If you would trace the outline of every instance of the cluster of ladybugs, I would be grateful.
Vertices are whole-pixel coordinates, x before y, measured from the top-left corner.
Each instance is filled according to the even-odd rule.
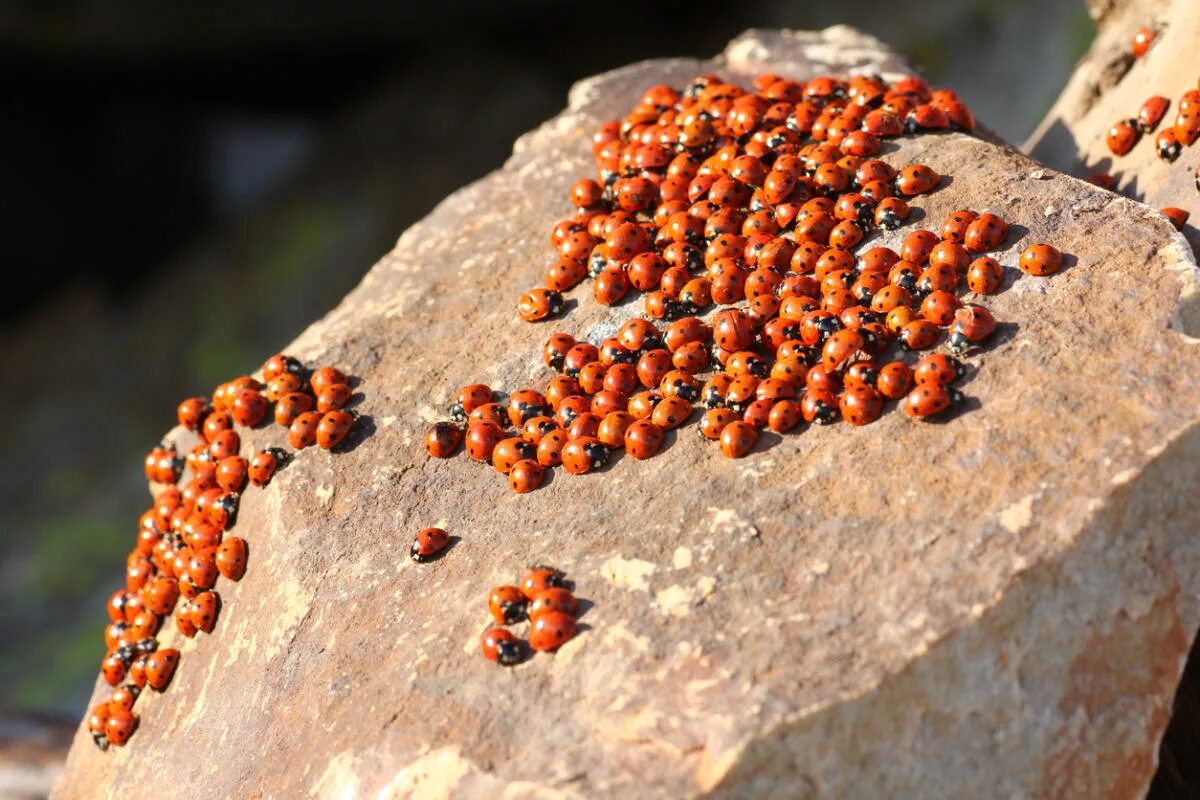
[[[480,644],[483,656],[488,660],[507,666],[519,663],[526,655],[523,642],[506,627],[529,620],[528,647],[535,651],[552,651],[574,637],[577,627],[575,616],[578,610],[578,602],[566,584],[564,573],[552,567],[534,566],[527,572],[518,585],[505,585],[493,588],[488,597],[488,609],[493,621],[483,633]]]
[[[1193,89],[1184,93],[1176,103],[1176,112],[1170,125],[1158,132],[1154,142],[1156,157],[1167,162],[1175,162],[1186,148],[1192,146],[1200,137],[1200,89]],[[1136,146],[1142,136],[1154,133],[1159,127],[1171,106],[1170,99],[1159,94],[1146,99],[1135,116],[1118,121],[1109,130],[1106,137],[1106,146],[1116,157],[1125,156]],[[1150,28],[1141,28],[1135,35],[1132,42],[1132,52],[1135,58],[1140,58],[1146,54],[1156,39],[1156,32]],[[1159,209],[1171,222],[1176,229],[1181,229],[1191,214],[1185,210],[1177,207]],[[1111,191],[1115,189],[1116,181],[1110,173],[1098,173],[1091,176],[1091,182]],[[1196,186],[1200,191],[1200,166],[1195,175]]]
[[[925,418],[951,407],[960,395],[950,384],[963,374],[963,366],[947,354],[929,354],[915,366],[882,358],[895,343],[909,351],[929,351],[944,337],[953,355],[976,348],[997,326],[988,309],[958,297],[964,288],[982,297],[1000,289],[1005,269],[986,253],[1003,245],[1009,225],[997,215],[961,209],[948,217],[938,233],[917,229],[904,240],[899,252],[878,245],[856,256],[859,243],[878,228],[897,229],[910,214],[905,198],[934,190],[941,178],[926,165],[911,165],[899,171],[875,157],[883,138],[924,131],[974,127],[970,112],[951,91],[932,91],[918,78],[888,84],[877,78],[818,78],[806,83],[767,76],[756,79],[754,94],[705,75],[683,90],[654,86],[626,119],[601,126],[593,141],[599,180],[581,179],[570,191],[576,214],[555,226],[550,238],[560,257],[547,274],[547,286],[522,296],[518,311],[525,320],[547,319],[564,306],[561,293],[592,275],[596,301],[609,306],[634,288],[645,293],[646,319],[631,319],[611,338],[596,345],[556,332],[545,345],[545,362],[560,371],[543,390],[519,389],[502,405],[486,385],[473,384],[458,391],[449,420],[434,424],[425,438],[429,455],[448,458],[464,440],[468,457],[493,464],[519,493],[536,489],[554,464],[578,475],[603,466],[614,448],[641,459],[657,454],[667,431],[688,422],[698,401],[707,408],[698,431],[735,459],[753,448],[763,427],[782,433],[804,422],[867,424],[880,417],[886,400],[899,400],[909,417]],[[1021,253],[1018,266],[1029,275],[1051,275],[1062,266],[1062,255],[1050,245],[1034,244]],[[707,322],[698,316],[711,306],[743,303],[747,306],[717,310]]]
[[[177,631],[188,638],[213,631],[221,600],[214,588],[218,577],[239,581],[247,564],[247,544],[243,538],[224,535],[235,523],[240,494],[248,482],[262,488],[288,456],[280,447],[260,451],[249,461],[240,455],[241,439],[235,427],[258,427],[272,407],[275,422],[289,429],[289,442],[296,450],[315,444],[327,450],[341,443],[354,424],[352,414],[342,409],[353,395],[346,375],[334,367],[321,367],[310,374],[297,359],[280,354],[265,361],[262,382],[246,375],[217,387],[211,398],[188,397],[177,408],[178,423],[202,438],[183,458],[173,446],[157,446],[145,457],[145,478],[159,486],[153,506],[141,515],[135,546],[127,558],[125,588],[113,592],[106,605],[111,622],[105,630],[106,653],[100,675],[114,690],[108,700],[91,708],[86,725],[99,749],[126,744],[140,722],[132,707],[145,686],[161,692],[170,682],[181,656],[177,648],[158,648],[157,634],[165,618],[173,613]]]

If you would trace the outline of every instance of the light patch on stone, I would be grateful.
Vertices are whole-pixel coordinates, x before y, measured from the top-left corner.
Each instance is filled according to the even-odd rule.
[[[269,662],[294,638],[297,632],[295,628],[310,610],[315,590],[305,587],[292,577],[281,584],[279,592],[280,601],[276,609],[273,625],[267,638],[264,661]]]
[[[1000,512],[999,520],[1001,525],[1011,533],[1017,534],[1031,523],[1033,518],[1033,512],[1032,508],[1035,495],[1028,495]]]
[[[737,540],[746,541],[759,536],[759,531],[739,514],[735,509],[723,509],[715,507],[710,507],[705,510],[710,516],[710,530],[714,533],[719,533],[726,536],[733,535]]]
[[[461,780],[477,768],[462,756],[457,745],[430,751],[395,774],[389,782],[377,795],[378,800],[446,800],[450,798]]]
[[[716,584],[716,579],[711,576],[703,576],[698,579],[696,584],[697,594],[696,600],[697,604],[703,603],[708,598],[715,592]]]
[[[603,563],[600,568],[601,576],[611,585],[617,588],[645,591],[649,590],[647,579],[658,569],[654,563],[639,559],[626,559],[617,554]]]
[[[679,546],[674,552],[672,561],[674,568],[680,570],[689,568],[693,562],[693,557],[692,552],[688,547]]]
[[[314,493],[319,503],[324,506],[328,507],[335,491],[333,486],[328,486],[322,485],[317,487]]]
[[[1112,478],[1111,483],[1114,485],[1120,485],[1130,482],[1140,474],[1140,470],[1136,468],[1129,468],[1118,473]]]
[[[821,561],[813,564],[810,569],[813,574],[819,576],[823,576],[828,574],[832,566],[827,561]]]
[[[620,621],[606,626],[601,639],[596,646],[602,651],[623,652],[629,650],[640,653],[649,652],[650,642],[649,637],[636,635],[629,630],[625,622]]]
[[[348,750],[333,757],[313,787],[313,796],[335,800],[351,800],[360,796],[360,789],[358,781],[357,756]]]
[[[694,595],[693,588],[677,585],[673,585],[656,593],[655,601],[661,611],[666,614],[676,616],[684,616],[688,614]]]
[[[381,427],[391,427],[395,422],[397,418],[396,416],[386,416],[381,419],[380,424]]]

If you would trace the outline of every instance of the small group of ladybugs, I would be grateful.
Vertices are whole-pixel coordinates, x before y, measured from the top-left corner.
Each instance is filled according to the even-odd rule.
[[[534,566],[527,572],[518,585],[504,585],[493,588],[488,597],[488,609],[493,621],[483,633],[480,643],[482,654],[486,659],[505,666],[512,666],[524,660],[526,652],[522,641],[507,628],[525,621],[529,621],[528,645],[533,651],[546,652],[555,650],[575,636],[577,631],[576,615],[579,607],[576,598],[566,584],[564,573],[552,567]]]
[[[1158,158],[1169,163],[1177,160],[1185,148],[1193,145],[1200,137],[1200,88],[1186,91],[1176,103],[1176,113],[1168,126],[1159,131],[1154,141],[1155,152]],[[1113,155],[1119,157],[1127,155],[1138,143],[1142,136],[1154,133],[1159,127],[1171,106],[1171,100],[1165,96],[1153,95],[1142,104],[1135,117],[1119,120],[1109,130],[1106,136],[1106,145]],[[1137,31],[1132,42],[1132,53],[1135,58],[1141,58],[1147,53],[1158,36],[1153,28],[1142,28]],[[1181,229],[1191,214],[1187,211],[1176,206],[1159,209],[1171,222],[1176,229]],[[1116,180],[1110,173],[1095,173],[1088,179],[1096,185],[1115,192]],[[1200,191],[1200,165],[1195,172],[1195,185]]]
[[[248,461],[239,454],[241,438],[235,427],[256,428],[274,404],[273,419],[289,430],[289,441],[296,450],[315,443],[327,450],[342,442],[354,423],[352,414],[342,409],[353,395],[346,375],[334,367],[321,367],[310,374],[297,359],[281,354],[269,358],[263,366],[263,383],[247,375],[219,386],[210,398],[186,398],[177,408],[178,423],[201,438],[183,458],[173,446],[159,445],[145,457],[145,476],[153,485],[154,504],[140,517],[135,548],[127,556],[125,587],[111,594],[106,607],[111,621],[105,631],[106,652],[100,675],[114,690],[108,700],[91,708],[86,722],[98,748],[126,744],[140,722],[132,707],[145,686],[161,692],[170,683],[181,656],[178,649],[157,647],[161,624],[173,612],[177,632],[191,639],[198,632],[212,633],[219,612],[220,598],[214,587],[218,577],[239,581],[246,568],[248,549],[245,539],[224,534],[235,525],[240,495],[248,482],[263,488],[289,456],[282,448],[265,448]]]
[[[995,214],[959,209],[936,232],[917,229],[904,239],[899,252],[879,245],[857,255],[860,242],[880,229],[898,229],[910,213],[904,198],[935,190],[942,179],[928,166],[911,165],[899,171],[877,158],[882,138],[974,125],[970,113],[951,91],[932,91],[916,77],[887,84],[876,78],[818,78],[806,83],[767,76],[755,80],[755,94],[705,75],[682,90],[653,86],[626,119],[603,124],[593,140],[599,180],[581,179],[570,191],[576,215],[555,225],[550,238],[560,257],[547,273],[547,286],[522,297],[518,312],[528,321],[548,318],[565,305],[560,294],[592,275],[597,302],[611,306],[632,288],[644,292],[646,317],[627,320],[613,338],[594,344],[555,332],[544,347],[545,364],[559,371],[541,391],[522,387],[501,404],[488,385],[472,384],[457,392],[447,421],[435,423],[425,438],[431,456],[450,457],[464,440],[468,457],[494,465],[519,493],[534,490],[555,464],[576,475],[600,468],[618,448],[641,460],[657,454],[668,432],[691,420],[697,401],[706,407],[698,431],[735,459],[752,450],[763,427],[782,433],[803,423],[868,425],[882,414],[886,400],[899,400],[908,416],[925,419],[952,406],[961,396],[951,385],[965,370],[955,357],[982,345],[997,325],[987,308],[959,298],[964,289],[982,297],[1000,290],[1007,270],[986,253],[1002,247],[1009,233],[1007,222]],[[1047,276],[1062,268],[1062,254],[1049,244],[1032,244],[1017,261],[1026,274]],[[916,364],[882,358],[891,350],[927,351],[944,339],[949,354],[928,354]],[[745,303],[745,307],[717,309],[706,321],[707,308]]]

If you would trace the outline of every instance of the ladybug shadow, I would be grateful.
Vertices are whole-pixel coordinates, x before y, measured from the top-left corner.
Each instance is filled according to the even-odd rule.
[[[627,454],[624,449],[614,448],[609,448],[609,453],[608,458],[604,465],[598,469],[590,471],[588,474],[603,474],[609,472],[615,468],[615,466],[626,458]]]
[[[364,442],[375,434],[377,430],[373,416],[364,414],[356,417],[350,431],[344,440],[329,451],[336,454],[347,454],[353,452]]]
[[[759,432],[758,440],[747,455],[762,453],[782,443],[783,441],[783,436],[775,432],[764,429]]]
[[[540,491],[554,484],[556,480],[558,480],[557,474],[559,470],[552,467],[546,467],[543,471],[543,477],[542,481],[534,491]]]
[[[581,598],[576,598],[577,603],[575,617],[577,621],[583,618],[595,605],[592,601]],[[576,628],[581,631],[586,628],[590,629],[590,627],[580,623]],[[570,590],[573,592],[573,588]]]

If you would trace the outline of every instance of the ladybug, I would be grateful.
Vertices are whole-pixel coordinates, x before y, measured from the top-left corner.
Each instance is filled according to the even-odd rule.
[[[519,589],[527,600],[531,600],[541,591],[551,588],[566,588],[564,580],[566,575],[560,570],[544,565],[537,565],[530,568],[520,582]]]
[[[572,616],[556,611],[548,611],[540,616],[532,623],[529,638],[529,646],[536,651],[553,651],[574,637],[577,631],[576,622]]]
[[[910,209],[907,203],[899,197],[886,197],[880,201],[875,210],[874,217],[875,224],[887,230],[895,230],[903,225],[910,213]]]
[[[562,465],[568,473],[579,475],[601,468],[607,463],[609,455],[608,448],[597,438],[593,436],[584,436],[568,440],[561,452]]]
[[[517,493],[527,493],[535,490],[542,484],[544,477],[544,468],[537,459],[537,453],[536,448],[532,458],[518,460],[509,471],[508,476],[510,487]]]
[[[319,412],[309,411],[300,414],[294,419],[289,428],[289,442],[293,448],[299,450],[310,446],[316,442],[318,427],[322,420],[322,416]]]
[[[1153,132],[1159,125],[1170,105],[1170,100],[1162,96],[1152,96],[1143,103],[1139,110],[1137,118],[1137,126],[1140,132],[1146,134]]]
[[[193,638],[197,632],[197,628],[192,621],[192,607],[190,599],[179,606],[175,615],[176,628],[182,635],[188,638]]]
[[[1170,163],[1176,161],[1182,152],[1182,145],[1177,136],[1174,127],[1169,127],[1159,132],[1156,137],[1155,142],[1156,154],[1159,159]]]
[[[961,305],[958,299],[953,293],[945,291],[933,291],[925,297],[920,306],[920,313],[923,318],[939,326],[947,326],[953,321],[955,313]]]
[[[951,326],[948,347],[953,352],[963,352],[989,337],[995,330],[996,322],[992,314],[984,307],[974,304],[967,304],[957,311]]]
[[[232,455],[221,460],[217,465],[216,478],[219,486],[226,492],[240,492],[245,486],[248,476],[248,462],[243,457]]]
[[[549,405],[544,395],[536,391],[528,389],[521,389],[511,394],[507,406],[507,413],[510,424],[515,427],[520,427],[530,419],[539,416],[545,416],[549,409]]]
[[[1108,148],[1114,155],[1123,156],[1127,154],[1137,142],[1139,135],[1136,119],[1125,119],[1114,124],[1109,130],[1106,137],[1106,143]]]
[[[912,369],[906,363],[899,361],[892,361],[880,368],[878,377],[876,381],[876,389],[885,398],[895,400],[905,396],[912,388],[914,381]]]
[[[347,384],[333,384],[325,387],[317,396],[316,403],[317,411],[326,412],[340,409],[348,403],[352,396],[353,389]]]
[[[1175,207],[1169,207],[1160,209],[1160,213],[1167,217],[1176,230],[1182,230],[1190,215],[1188,211]]]
[[[839,401],[839,408],[842,418],[852,425],[859,426],[868,424],[878,419],[883,409],[883,397],[872,386],[862,385],[855,385],[846,387]]]
[[[216,433],[208,446],[208,452],[213,466],[215,478],[215,465],[225,458],[237,455],[240,449],[240,436],[234,430],[225,430]],[[198,473],[192,477],[200,477]]]
[[[162,692],[170,682],[180,658],[180,652],[173,648],[164,648],[148,655],[145,664],[145,674],[146,682],[152,689]]]
[[[1144,27],[1137,30],[1132,38],[1131,47],[1131,52],[1135,59],[1143,57],[1154,43],[1156,36],[1155,32],[1152,28]]]
[[[809,387],[801,398],[801,415],[805,422],[826,425],[836,421],[839,411],[839,404],[833,393],[827,389],[813,388]]]
[[[997,249],[1002,245],[1008,233],[1008,224],[1003,218],[991,213],[983,213],[969,224],[964,235],[963,246],[972,253],[978,253]]]
[[[315,401],[310,395],[303,393],[292,393],[282,397],[276,401],[274,416],[276,424],[285,427],[290,427],[299,416],[314,409]]]
[[[179,593],[178,583],[175,578],[164,575],[159,575],[147,584],[143,591],[143,601],[147,609],[160,616],[168,614],[174,607],[178,599]]]
[[[1004,279],[1004,268],[993,257],[981,256],[970,263],[967,272],[967,286],[971,291],[981,295],[987,295],[996,292],[1002,284]]]
[[[438,528],[426,528],[417,534],[410,549],[410,555],[413,560],[419,563],[424,563],[429,561],[446,549],[450,542],[450,536],[445,530]]]
[[[219,611],[219,598],[216,592],[210,590],[201,592],[190,601],[189,619],[192,624],[197,630],[207,633],[211,633]]]
[[[125,677],[127,669],[125,662],[114,654],[106,657],[102,663],[101,670],[101,674],[104,680],[111,686],[117,686]]]
[[[896,188],[899,193],[906,196],[912,196],[931,192],[940,184],[941,176],[935,171],[926,165],[916,164],[904,168],[897,176],[895,180]]]
[[[549,337],[543,349],[543,356],[546,364],[556,370],[561,370],[566,355],[577,342],[569,333],[556,332]]]
[[[630,424],[625,430],[624,445],[627,453],[637,459],[642,460],[652,457],[660,450],[665,437],[664,429],[654,422],[647,419],[638,419]]]
[[[223,540],[216,550],[215,559],[215,565],[220,574],[227,579],[234,581],[239,581],[245,572],[247,557],[247,544],[244,539],[234,536]]]
[[[290,374],[284,374],[268,381],[265,393],[266,399],[270,402],[275,402],[281,397],[287,394],[304,391],[304,384],[298,376]]]
[[[180,425],[191,431],[198,431],[203,421],[212,409],[206,398],[202,397],[192,397],[184,400],[177,406],[177,418]]]
[[[336,384],[348,384],[348,378],[342,371],[334,367],[326,366],[318,369],[312,373],[309,383],[314,395],[320,395],[323,390],[328,386]]]
[[[929,349],[936,344],[939,333],[938,326],[925,319],[916,319],[902,326],[898,338],[902,346],[907,350],[914,351]]]
[[[1184,111],[1183,99],[1180,103],[1180,110],[1175,119],[1174,128],[1176,138],[1182,146],[1191,146],[1200,136],[1200,113],[1194,108]]]
[[[626,270],[618,266],[605,267],[597,274],[593,283],[593,294],[598,304],[605,306],[611,306],[616,304],[628,294],[630,287],[630,283]]]
[[[950,214],[942,225],[940,233],[943,240],[963,244],[967,228],[978,216],[975,212],[968,210],[958,210]]]
[[[1045,244],[1033,244],[1021,253],[1019,260],[1020,269],[1028,274],[1039,276],[1048,276],[1058,271],[1062,265],[1062,254],[1053,246]]]
[[[589,411],[578,414],[567,428],[567,434],[568,440],[584,437],[597,437],[600,424],[603,418],[598,414]]]
[[[124,746],[132,736],[138,725],[138,716],[130,711],[119,711],[110,715],[105,723],[105,736],[109,744],[119,746]]]
[[[106,725],[110,715],[108,703],[100,703],[91,708],[87,720],[87,727],[97,748],[103,751],[107,750],[108,740],[105,733]]]
[[[460,389],[450,407],[449,413],[452,419],[459,422],[465,422],[472,413],[479,407],[493,402],[493,392],[488,386],[481,384],[471,384]]]
[[[927,383],[944,384],[950,384],[963,375],[964,367],[958,360],[944,354],[936,353],[925,356],[918,362],[912,375],[917,385],[922,385]]]
[[[577,609],[577,602],[574,596],[569,590],[559,587],[551,587],[535,594],[529,603],[527,615],[531,622],[536,622],[542,616],[548,613],[560,613],[574,616]]]
[[[201,590],[211,588],[214,584],[219,573],[215,561],[214,553],[210,550],[199,553],[194,553],[187,561],[185,574],[191,586]],[[185,576],[181,575],[181,579]]]
[[[348,412],[338,410],[325,413],[321,418],[317,426],[316,437],[317,444],[321,449],[328,450],[336,446],[343,441],[353,425],[353,418]]]
[[[484,420],[470,422],[467,429],[465,449],[469,458],[487,463],[492,462],[492,455],[496,446],[504,437],[503,430],[495,422]]]
[[[492,465],[498,472],[507,475],[517,461],[536,457],[536,446],[521,437],[507,437],[498,442],[493,449],[492,458]]]
[[[484,657],[488,660],[504,666],[511,666],[520,662],[522,653],[519,640],[509,631],[503,628],[488,628],[481,637],[481,650]]]
[[[530,598],[526,597],[517,586],[505,585],[494,588],[489,594],[488,603],[489,612],[497,624],[517,624],[526,618],[527,605]]]
[[[842,329],[831,335],[826,341],[822,349],[822,365],[828,372],[838,372],[845,368],[857,355],[864,345],[864,339],[858,331],[850,329]]]
[[[722,429],[719,440],[722,453],[729,458],[739,458],[747,455],[757,442],[758,438],[758,429],[752,425],[742,421],[732,421]]]
[[[740,419],[737,413],[725,407],[716,407],[705,412],[697,429],[700,436],[713,441],[719,441],[722,432],[727,425]]]
[[[902,404],[905,414],[911,418],[923,419],[936,414],[962,401],[962,395],[958,390],[939,383],[926,383],[917,386],[906,397]]]
[[[802,421],[802,416],[800,403],[792,399],[783,399],[773,402],[767,420],[767,427],[777,433],[784,433],[795,427]]]

